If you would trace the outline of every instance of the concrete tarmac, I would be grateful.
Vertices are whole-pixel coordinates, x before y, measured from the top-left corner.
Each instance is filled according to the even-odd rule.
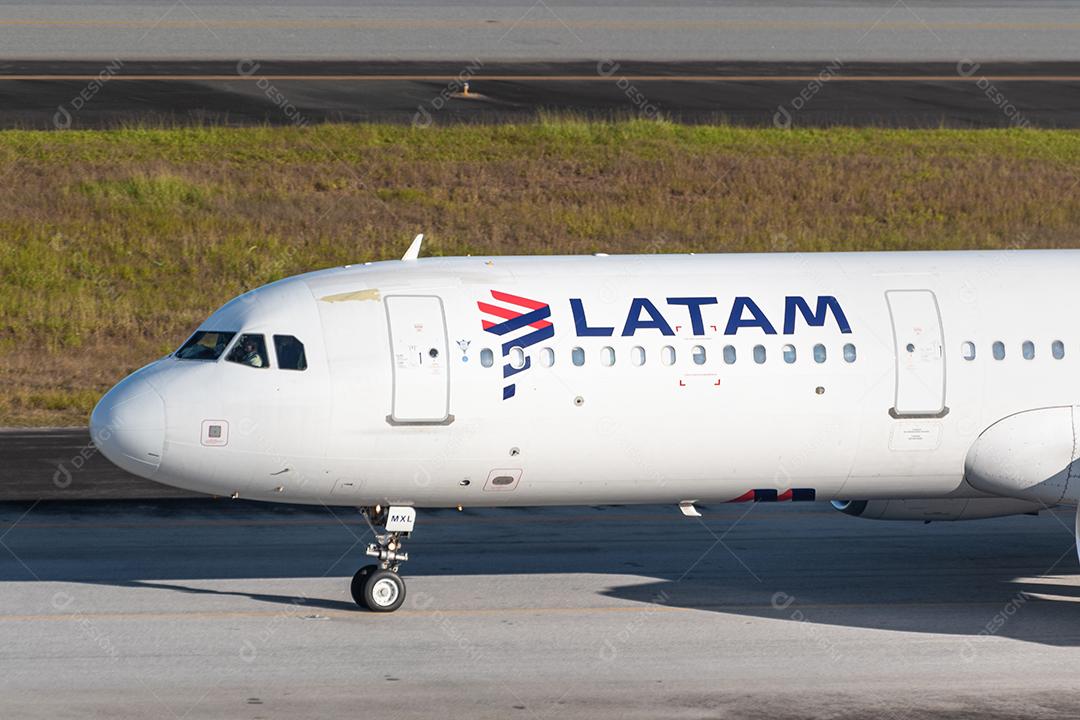
[[[93,128],[135,123],[305,124],[328,121],[497,122],[533,119],[541,111],[592,116],[660,116],[679,121],[789,126],[864,125],[902,127],[1079,127],[1080,0],[790,0],[648,3],[637,0],[454,0],[444,3],[427,0],[116,0],[87,2],[0,0],[0,128]],[[459,92],[465,79],[474,87],[469,98]]]
[[[844,516],[823,505],[730,505],[708,509],[702,521],[682,517],[674,507],[421,511],[404,570],[409,592],[404,609],[390,616],[356,610],[347,594],[348,578],[361,563],[367,531],[354,512],[220,501],[159,500],[116,503],[7,503],[0,512],[0,716],[26,718],[91,717],[278,718],[317,717],[620,718],[983,718],[1072,716],[1080,712],[1080,626],[1076,621],[1080,590],[1070,514],[924,525],[867,521]]]
[[[651,3],[634,0],[454,0],[445,3],[427,0],[185,0],[0,0],[0,57],[31,59],[239,59],[457,60],[462,59],[536,61],[612,58],[631,60],[892,61],[1077,60],[1080,14],[1076,0],[788,0]]]

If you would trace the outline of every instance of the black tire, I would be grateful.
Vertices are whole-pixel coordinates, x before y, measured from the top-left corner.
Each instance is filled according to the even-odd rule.
[[[372,564],[360,568],[353,577],[351,584],[351,594],[355,603],[361,607],[367,607],[364,591],[365,586],[368,576],[379,568],[377,565]]]
[[[364,586],[364,598],[365,604],[372,612],[392,612],[401,606],[405,598],[405,585],[397,573],[387,570],[377,570],[368,576]]]

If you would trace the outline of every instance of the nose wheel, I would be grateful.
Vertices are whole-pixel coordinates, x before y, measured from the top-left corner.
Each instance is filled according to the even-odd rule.
[[[361,508],[361,512],[377,540],[368,546],[365,554],[378,560],[378,564],[369,564],[359,569],[351,581],[351,594],[357,604],[375,612],[391,612],[401,607],[406,595],[405,583],[398,574],[400,564],[408,560],[408,554],[402,551],[402,541],[411,533],[415,520],[415,510],[410,507],[393,506],[386,508],[377,506]],[[377,526],[382,526],[385,531],[380,533]]]

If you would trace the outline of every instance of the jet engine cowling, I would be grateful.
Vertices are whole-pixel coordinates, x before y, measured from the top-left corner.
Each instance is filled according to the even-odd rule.
[[[965,463],[965,478],[970,485],[983,492],[1027,500],[1048,506],[1061,503],[1075,504],[1080,493],[1080,480],[1077,460],[1080,414],[1076,406],[1063,406],[1024,411],[1007,417],[988,427],[977,439],[968,452]]]

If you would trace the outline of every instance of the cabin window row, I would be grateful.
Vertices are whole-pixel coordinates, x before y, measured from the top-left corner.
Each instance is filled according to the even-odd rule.
[[[972,341],[964,341],[961,346],[961,356],[966,361],[975,361],[977,354],[976,344]],[[1027,340],[1020,343],[1020,356],[1028,361],[1036,357],[1036,346],[1033,341]],[[994,360],[1005,360],[1007,353],[1007,349],[1005,343],[1001,341],[996,341],[991,344],[991,354]],[[1065,346],[1063,341],[1055,340],[1050,343],[1050,353],[1053,358],[1059,360],[1065,358]]]
[[[599,360],[601,365],[606,367],[615,366],[617,358],[615,348],[606,346],[599,349]],[[630,349],[629,358],[631,366],[643,366],[648,361],[645,347],[635,346]],[[671,366],[677,362],[678,352],[675,347],[668,345],[660,349],[659,358],[662,365]],[[708,360],[708,351],[704,346],[698,345],[690,349],[689,358],[694,365],[705,365]],[[739,359],[738,349],[731,345],[727,345],[722,348],[720,355],[724,364],[733,366]],[[538,357],[539,364],[544,367],[552,367],[555,363],[555,350],[545,346],[539,350]],[[519,347],[512,347],[508,360],[511,367],[520,368],[525,366],[525,351]],[[811,348],[810,355],[815,363],[825,363],[829,357],[826,345],[816,344]],[[765,364],[768,358],[768,351],[764,345],[755,345],[751,351],[750,356],[755,364]],[[794,345],[786,344],[780,350],[780,356],[786,364],[793,364],[797,360],[798,352]],[[578,367],[586,364],[586,350],[581,347],[573,347],[570,355],[571,365]],[[858,357],[855,344],[847,343],[841,348],[841,358],[848,363],[854,363]],[[479,353],[482,367],[491,367],[494,363],[493,350],[485,348]]]

